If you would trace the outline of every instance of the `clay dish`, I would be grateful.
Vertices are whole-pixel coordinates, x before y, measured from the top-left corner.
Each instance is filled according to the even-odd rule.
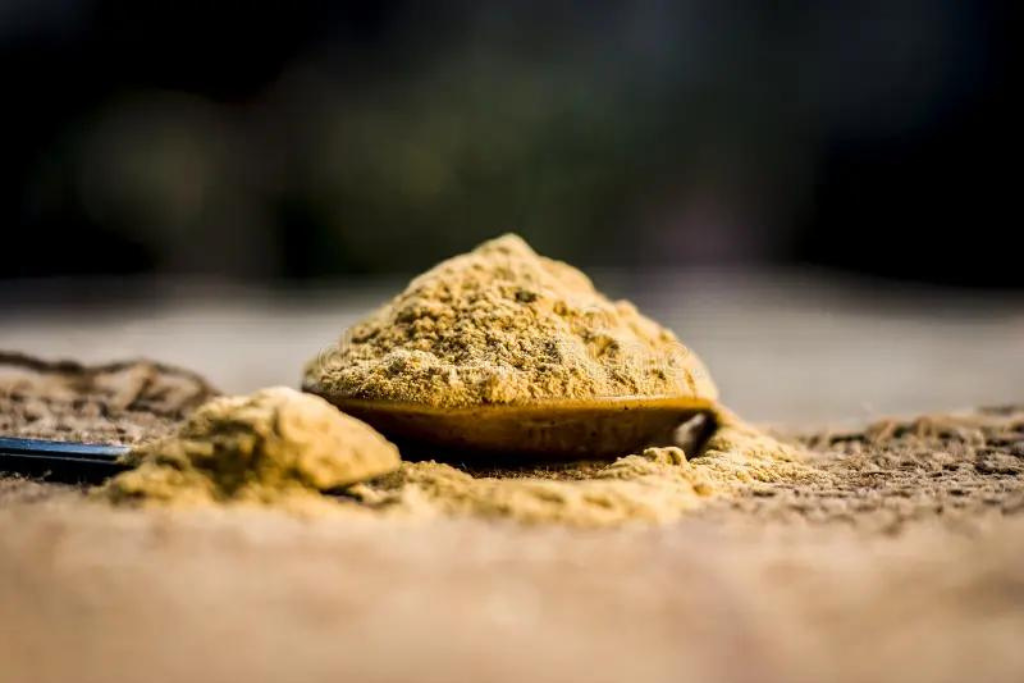
[[[617,456],[666,438],[675,427],[697,413],[713,413],[718,392],[701,360],[668,330],[640,313],[630,302],[607,299],[582,272],[565,263],[540,256],[518,236],[506,235],[441,263],[411,281],[405,290],[341,335],[341,339],[306,366],[303,387],[396,440],[413,442],[452,451],[528,454],[559,457]]]
[[[429,448],[442,449],[447,453],[474,455],[518,454],[556,459],[613,457],[633,452],[648,445],[669,442],[677,427],[699,414],[711,415],[715,404],[712,397],[617,397],[604,399],[564,400],[549,399],[518,405],[483,405],[471,407],[437,407],[428,405],[354,398],[324,393],[315,386],[306,386],[305,390],[318,394],[345,412],[366,422],[396,442],[422,447],[429,456]]]

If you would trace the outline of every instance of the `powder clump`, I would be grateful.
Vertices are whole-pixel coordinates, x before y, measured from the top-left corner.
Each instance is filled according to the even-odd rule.
[[[693,397],[713,402],[718,393],[700,360],[669,331],[639,313],[633,305],[624,301],[612,302],[596,291],[587,276],[567,264],[538,256],[520,237],[508,235],[485,243],[470,253],[447,260],[412,281],[404,292],[348,332],[338,345],[317,357],[306,369],[305,387],[327,396],[414,403],[440,407],[464,407],[488,404],[511,405],[546,399],[562,400],[641,396]]]
[[[247,396],[219,397],[199,407],[173,436],[143,446],[133,451],[127,460],[137,467],[114,477],[97,494],[117,503],[162,503],[184,505],[224,502],[245,502],[271,505],[320,500],[320,492],[351,485],[396,470],[401,462],[397,449],[368,425],[342,413],[321,398],[276,386]]]

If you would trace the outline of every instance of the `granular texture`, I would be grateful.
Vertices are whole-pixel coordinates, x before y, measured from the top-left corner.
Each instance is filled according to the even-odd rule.
[[[506,518],[526,523],[559,523],[583,527],[665,522],[676,519],[710,499],[760,485],[808,480],[818,473],[802,463],[801,453],[726,415],[697,457],[689,459],[681,446],[656,447],[610,462],[590,461],[544,465],[530,464],[472,471],[433,461],[400,463],[397,449],[366,425],[342,413],[320,398],[277,387],[246,397],[221,397],[194,412],[177,434],[134,450],[131,459],[136,468],[118,476],[98,491],[100,496],[118,503],[160,503],[187,506],[224,502],[262,503],[307,515],[331,514],[382,515],[419,519],[446,517]]]
[[[262,390],[249,396],[218,398],[196,409],[175,435],[135,449],[130,458],[137,467],[114,478],[99,493],[116,502],[159,502],[175,504],[239,501],[273,504],[320,498],[320,492],[342,487],[393,471],[400,463],[397,449],[369,426],[341,413],[323,399],[283,387]]]
[[[181,678],[261,681],[327,678],[408,680],[419,677],[541,683],[576,680],[585,667],[588,681],[671,681],[681,675],[717,681],[808,681],[930,683],[937,681],[1019,681],[1024,670],[1022,590],[1024,574],[1024,406],[1019,410],[958,417],[936,415],[835,432],[808,427],[805,437],[823,451],[813,461],[829,472],[829,480],[762,485],[710,500],[677,524],[658,530],[596,532],[469,520],[417,525],[332,519],[310,523],[248,509],[190,515],[116,514],[42,483],[0,478],[0,677],[18,681],[173,681]],[[258,649],[258,656],[243,656],[224,645],[224,635]]]
[[[677,519],[713,497],[780,482],[804,482],[820,475],[814,469],[803,464],[801,452],[741,423],[733,422],[718,428],[697,458],[688,459],[683,449],[676,446],[648,448],[643,453],[620,458],[611,463],[574,463],[533,472],[528,466],[516,472],[505,469],[491,477],[485,472],[473,474],[435,461],[404,463],[399,471],[374,483],[355,486],[349,493],[372,508],[404,516],[419,517],[440,516],[506,518],[528,523],[556,522],[584,528],[635,523],[661,523]]]
[[[193,515],[115,514],[99,505],[85,505],[76,489],[0,475],[0,680],[170,681],[185,678],[260,681],[334,677],[412,679],[428,670],[437,678],[543,682],[579,679],[581,660],[593,680],[665,681],[678,679],[680,670],[711,681],[808,680],[930,682],[944,680],[1019,681],[1024,667],[1020,638],[1024,630],[1024,406],[959,415],[932,415],[835,430],[805,425],[798,439],[813,448],[814,477],[760,484],[758,470],[729,496],[711,496],[669,529],[596,532],[469,520],[423,525],[335,520],[307,523],[245,507]],[[57,429],[46,400],[30,419],[20,412],[5,417],[18,433],[38,423],[39,436],[78,439],[82,433]],[[590,479],[608,463],[531,468],[520,476],[566,482]],[[82,424],[109,433],[144,425],[136,411],[115,411]],[[222,635],[258,647],[260,657],[239,657]],[[46,399],[35,383],[23,390],[21,401]],[[92,396],[70,386],[67,404]],[[679,461],[679,453],[663,448],[656,460]],[[472,471],[474,479],[514,475]],[[165,418],[155,414],[154,433],[161,435]],[[354,503],[338,509],[381,511]]]
[[[718,494],[739,495],[748,488],[809,481],[818,471],[800,463],[799,452],[750,430],[723,412],[718,418],[726,425],[715,432],[697,458],[678,447],[655,448],[611,462],[521,463],[513,467],[465,468],[430,462],[400,464],[396,450],[367,426],[341,413],[321,399],[282,388],[266,390],[250,397],[226,397],[195,407],[214,393],[199,377],[144,361],[91,368],[68,363],[52,365],[28,359],[11,365],[1,399],[11,404],[1,415],[6,433],[75,440],[101,440],[138,445],[131,458],[137,468],[108,482],[96,495],[100,498],[133,505],[159,503],[181,506],[240,501],[268,504],[304,514],[391,515],[415,520],[440,516],[502,518],[531,523],[557,522],[575,526],[600,526],[670,521],[722,497]],[[12,494],[30,500],[47,492],[37,484],[4,480]],[[393,470],[397,471],[373,482],[350,485],[342,496],[320,493]],[[451,462],[451,457],[440,451],[435,457]]]
[[[354,328],[336,345],[307,366],[305,385],[321,395],[414,403],[442,407],[462,407],[486,404],[518,404],[547,399],[562,400],[638,396],[670,396],[714,401],[718,393],[700,360],[670,332],[639,313],[633,305],[624,301],[612,302],[596,291],[586,275],[566,264],[540,257],[518,236],[506,235],[444,262],[413,280],[404,292]]]
[[[864,428],[828,429],[792,436],[809,448],[805,463],[819,474],[809,481],[783,482],[763,490],[748,490],[737,496],[719,498],[700,510],[700,517],[759,525],[775,522],[853,527],[865,534],[894,534],[921,521],[940,523],[949,528],[972,533],[1000,518],[1024,513],[1024,406],[945,415],[939,414],[906,419],[884,419]]]
[[[0,435],[77,441],[134,444],[171,434],[187,413],[218,394],[205,380],[193,372],[146,360],[127,361],[95,366],[85,366],[73,361],[52,362],[16,353],[0,352]]]

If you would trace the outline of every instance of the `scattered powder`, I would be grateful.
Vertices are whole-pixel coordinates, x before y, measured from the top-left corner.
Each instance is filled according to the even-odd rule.
[[[400,463],[397,449],[365,424],[343,414],[320,398],[278,387],[248,397],[219,399],[200,407],[176,436],[140,450],[137,469],[114,478],[101,492],[110,500],[196,504],[243,501],[298,509],[427,518],[437,516],[503,517],[528,523],[559,522],[583,527],[674,520],[710,497],[752,487],[816,476],[796,451],[746,425],[719,406],[712,410],[716,428],[695,458],[676,446],[653,448],[615,460],[543,465],[519,463],[515,467],[472,472],[434,461]],[[542,400],[665,397],[696,398],[712,404],[718,393],[699,359],[667,331],[625,302],[611,302],[596,291],[586,276],[568,265],[537,256],[523,240],[510,235],[484,244],[471,253],[445,261],[412,282],[405,291],[347,334],[338,346],[308,365],[304,386],[324,396],[403,402],[443,408],[525,404]]]
[[[470,253],[447,260],[412,281],[404,292],[354,328],[336,345],[307,366],[305,386],[324,396],[409,402],[441,407],[464,407],[485,404],[518,404],[540,399],[582,399],[633,396],[677,396],[715,400],[718,392],[700,360],[669,331],[639,313],[633,305],[624,301],[612,302],[596,291],[587,276],[569,265],[538,256],[521,238],[510,234],[485,243]]]
[[[400,463],[397,450],[368,426],[343,414],[320,398],[277,387],[249,396],[218,398],[200,407],[174,436],[143,447],[132,453],[136,469],[123,473],[98,490],[98,495],[117,504],[191,506],[238,502],[267,505],[305,516],[372,514],[416,520],[447,516],[504,518],[526,523],[558,523],[586,527],[674,521],[711,498],[773,483],[809,481],[822,474],[806,464],[800,450],[777,441],[722,410],[715,415],[719,425],[696,458],[677,446],[651,448],[610,462],[592,461],[545,465],[525,464],[517,468],[473,473],[435,461]]]
[[[802,453],[740,422],[731,420],[718,429],[710,438],[699,457],[688,459],[683,449],[673,446],[646,449],[643,453],[620,458],[611,463],[577,463],[539,476],[524,469],[521,476],[510,476],[507,469],[499,476],[476,476],[437,461],[403,463],[400,470],[377,481],[352,487],[349,493],[364,504],[387,513],[414,518],[442,516],[469,516],[511,519],[526,523],[555,522],[584,527],[612,526],[633,523],[663,523],[677,519],[710,498],[748,488],[782,482],[809,481],[822,475],[804,463]]]
[[[265,389],[249,396],[217,398],[199,407],[173,436],[138,448],[129,458],[136,468],[116,476],[97,493],[117,503],[160,503],[190,505],[231,501],[298,506],[305,502],[315,504],[327,502],[319,492],[339,488],[396,470],[401,461],[397,449],[369,426],[342,413],[322,399],[284,387]]]

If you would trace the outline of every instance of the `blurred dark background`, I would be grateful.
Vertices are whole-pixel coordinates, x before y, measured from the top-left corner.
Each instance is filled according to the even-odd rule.
[[[746,266],[809,264],[908,280],[977,287],[1024,287],[1020,204],[1017,3],[903,0],[837,3],[615,2],[233,2],[98,0],[0,0],[0,67],[2,74],[0,201],[4,262],[0,278],[96,274],[204,275],[267,282],[415,270],[502,231],[517,230],[543,252],[589,265]]]

